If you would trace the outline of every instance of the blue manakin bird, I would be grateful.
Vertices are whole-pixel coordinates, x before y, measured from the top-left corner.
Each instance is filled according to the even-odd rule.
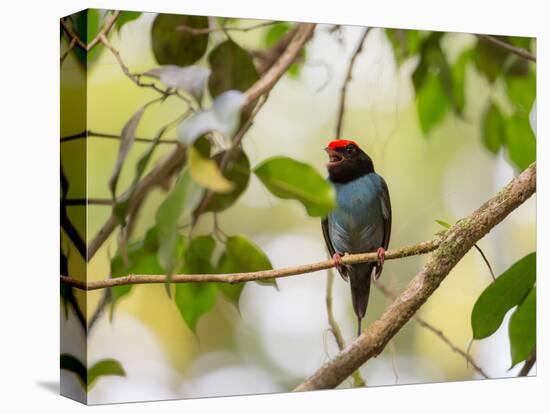
[[[365,314],[368,303],[372,276],[378,280],[382,271],[386,251],[390,239],[392,215],[389,193],[385,180],[375,172],[372,159],[352,140],[339,139],[330,142],[326,149],[329,159],[327,166],[330,183],[334,186],[336,194],[336,207],[322,222],[323,235],[329,252],[336,262],[338,270],[343,279],[350,282],[353,308],[358,320],[358,337],[361,332],[361,322]],[[344,266],[340,261],[344,254],[371,252],[377,251],[378,261]]]

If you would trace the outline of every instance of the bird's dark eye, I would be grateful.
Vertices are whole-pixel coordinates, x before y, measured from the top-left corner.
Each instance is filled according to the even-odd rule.
[[[356,149],[354,145],[350,144],[351,145],[346,146],[346,152],[350,154],[354,153]]]

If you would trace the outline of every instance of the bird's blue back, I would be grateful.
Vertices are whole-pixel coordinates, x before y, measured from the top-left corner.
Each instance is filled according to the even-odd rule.
[[[382,189],[382,178],[377,174],[373,172],[346,183],[334,183],[336,193],[337,205],[335,209],[328,217],[328,223],[330,238],[335,250],[342,253],[355,253],[372,251],[382,246],[384,235],[384,216],[388,214],[383,205],[381,195]]]

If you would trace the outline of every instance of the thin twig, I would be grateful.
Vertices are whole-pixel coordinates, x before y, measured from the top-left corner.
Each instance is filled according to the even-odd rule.
[[[69,43],[67,48],[60,58],[60,65],[62,65],[64,61],[67,57],[76,44],[77,40],[76,38],[72,38]]]
[[[77,46],[81,48],[84,51],[88,50],[86,45],[82,39],[80,39],[78,35],[76,35],[72,29],[72,27],[64,20],[66,19],[60,19],[60,23],[64,31],[70,39],[72,43],[73,39],[75,41]]]
[[[484,253],[481,249],[476,243],[474,246],[474,247],[480,254],[481,255],[489,270],[491,274],[491,276],[494,282],[496,279],[496,278],[492,268],[487,258]]]
[[[530,357],[525,361],[524,365],[518,374],[518,377],[522,377],[527,376],[535,364],[536,362],[536,349],[534,349]]]
[[[328,269],[327,272],[326,293],[325,300],[327,312],[328,322],[330,327],[330,331],[333,335],[336,342],[339,350],[342,351],[345,347],[345,342],[340,328],[334,316],[332,304],[333,302],[332,298],[332,294],[334,279],[334,273],[332,269]],[[360,374],[359,370],[355,370],[352,375],[355,387],[365,387],[366,383]]]
[[[121,12],[119,11],[113,11],[111,15],[107,19],[105,23],[102,28],[90,43],[89,42],[86,48],[86,51],[89,52],[100,42],[102,37],[106,37],[109,32],[110,31]]]
[[[516,55],[522,58],[536,63],[536,56],[530,52],[522,48],[514,46],[493,36],[488,35],[478,34],[477,37],[486,42],[496,46]]]
[[[94,198],[76,198],[74,199],[68,199],[64,200],[64,205],[69,206],[73,206],[94,205],[111,206],[112,204],[112,199]]]
[[[536,165],[534,162],[496,195],[481,206],[468,217],[459,221],[446,232],[441,242],[429,260],[413,278],[407,287],[375,322],[352,343],[332,359],[319,368],[316,372],[295,388],[295,392],[317,389],[327,389],[336,387],[352,373],[370,359],[381,353],[387,344],[403,327],[436,290],[451,271],[471,248],[477,242],[534,194],[536,190]]]
[[[67,142],[79,139],[82,139],[86,138],[91,137],[120,140],[120,134],[97,132],[89,130],[87,131],[82,131],[82,132],[63,137],[61,137],[61,142]],[[162,139],[157,142],[160,144],[167,144],[174,145],[179,142],[175,139]],[[154,141],[154,138],[135,137],[134,140],[137,142],[150,143]]]
[[[171,283],[217,282],[234,284],[242,282],[255,281],[298,275],[332,268],[336,264],[333,258],[320,262],[264,271],[221,274],[185,274],[173,275],[170,279]],[[118,278],[93,281],[86,283],[69,277],[65,275],[60,276],[62,282],[84,290],[94,290],[124,285],[165,283],[168,278],[164,275],[152,275],[130,275]],[[386,251],[385,259],[390,260],[428,253],[436,249],[443,240],[439,237],[416,245]],[[369,262],[375,262],[379,259],[376,252],[369,253],[351,254],[342,257],[341,264],[348,265]]]
[[[456,345],[449,339],[448,339],[440,329],[436,328],[416,313],[413,317],[418,324],[422,327],[430,331],[440,338],[452,351],[457,353],[463,357],[477,372],[485,378],[490,378],[476,363],[470,355],[465,351]],[[395,300],[397,296],[392,290],[384,285],[377,280],[375,283],[379,290],[388,298],[392,300]]]
[[[275,21],[269,21],[245,27],[216,27],[208,28],[210,27],[202,28],[196,28],[184,25],[175,26],[176,31],[186,32],[195,35],[207,34],[213,32],[220,31],[224,32],[229,31],[235,31],[248,32],[248,31],[273,25],[279,22]]]
[[[342,86],[340,96],[339,109],[337,118],[336,131],[336,138],[341,136],[345,106],[348,85],[352,78],[353,67],[358,56],[361,52],[366,38],[368,33],[369,28],[368,27],[364,29],[363,33],[360,38],[355,50],[351,56],[348,67],[345,80]]]

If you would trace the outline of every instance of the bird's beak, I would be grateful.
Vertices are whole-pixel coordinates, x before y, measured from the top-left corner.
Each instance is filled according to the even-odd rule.
[[[327,148],[323,149],[326,151],[329,158],[329,162],[327,165],[327,167],[335,166],[344,160],[344,156],[340,153],[327,147]]]

